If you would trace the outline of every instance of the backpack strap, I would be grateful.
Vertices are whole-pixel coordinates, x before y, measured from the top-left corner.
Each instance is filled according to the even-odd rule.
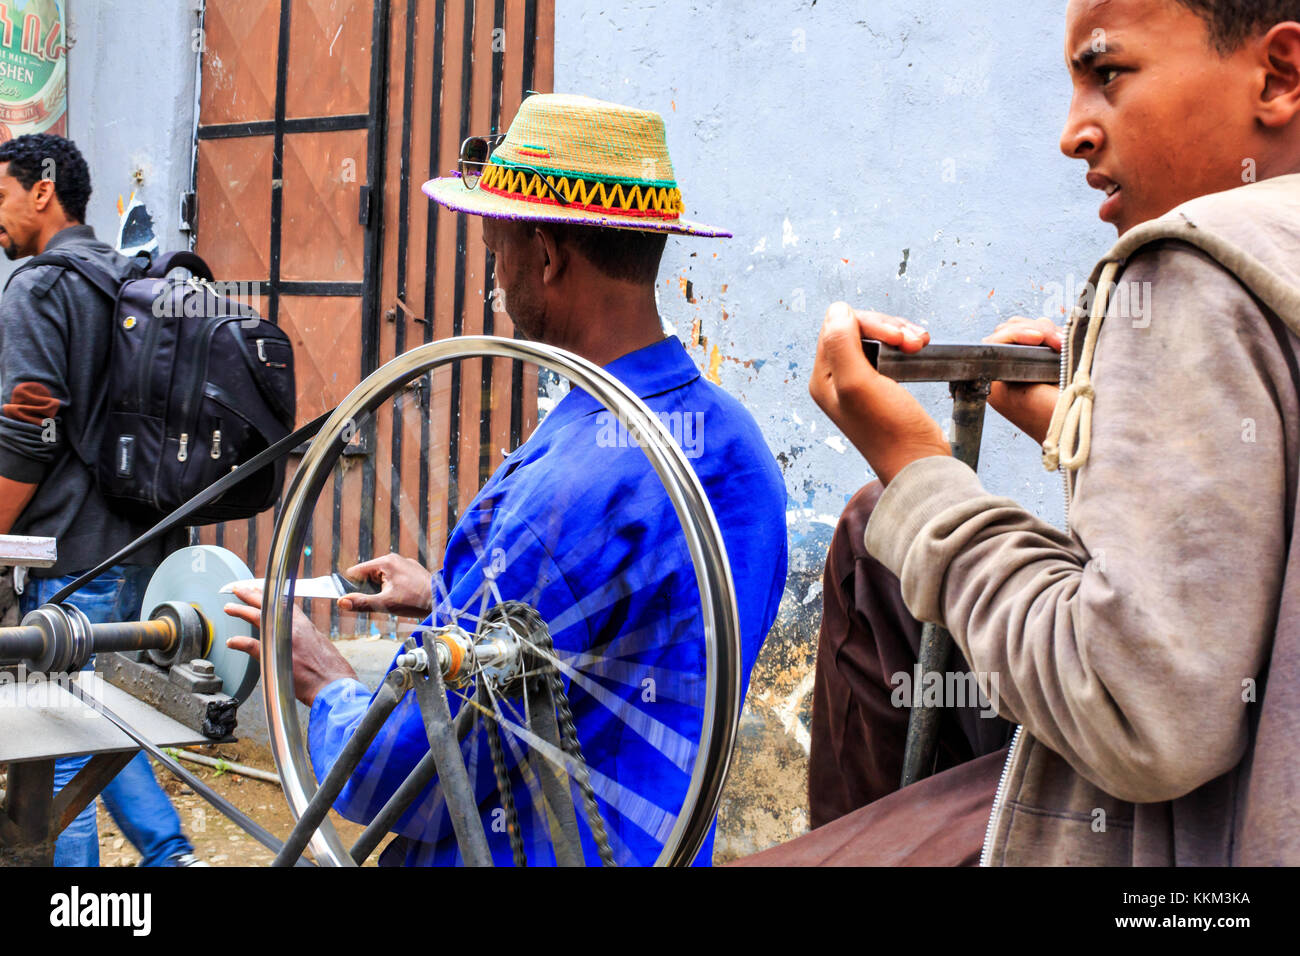
[[[58,266],[78,273],[112,302],[116,302],[122,280],[103,268],[88,260],[70,253],[56,249],[45,252],[33,257],[11,275],[10,280],[19,273],[38,266]],[[58,273],[52,273],[48,280],[40,280],[44,287],[38,294],[45,294],[57,279]]]
[[[1219,234],[1197,227],[1184,213],[1139,225],[1124,235],[1099,263],[1093,275],[1100,273],[1077,367],[1059,397],[1043,445],[1043,463],[1047,470],[1077,471],[1089,457],[1092,408],[1095,395],[1091,379],[1092,364],[1099,335],[1117,276],[1126,262],[1141,249],[1156,242],[1171,240],[1186,243],[1206,253],[1230,273],[1295,335],[1300,338],[1300,290],[1286,281],[1248,252]],[[1073,344],[1067,341],[1067,369],[1071,364]],[[1077,305],[1072,320],[1082,317]]]
[[[85,258],[54,248],[30,258],[11,274],[5,285],[5,291],[17,274],[39,266],[54,266],[47,276],[41,277],[33,288],[34,295],[42,296],[47,295],[61,275],[60,269],[70,270],[82,276],[95,289],[107,298],[110,308],[110,323],[113,319],[111,314],[116,305],[120,288],[124,280]],[[103,409],[107,401],[108,383],[105,378],[95,404],[88,412],[87,427],[91,424],[97,411]],[[94,456],[89,455],[70,436],[68,443],[76,455],[93,473],[95,469]],[[137,258],[137,269],[143,269],[146,263]]]
[[[158,259],[151,262],[144,276],[148,278],[163,278],[171,271],[178,268],[188,269],[194,275],[207,281],[214,281],[214,275],[205,261],[195,253],[184,250],[166,252]]]

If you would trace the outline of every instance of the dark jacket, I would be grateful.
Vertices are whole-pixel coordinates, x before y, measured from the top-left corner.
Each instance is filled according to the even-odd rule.
[[[14,275],[0,303],[0,476],[39,487],[10,532],[57,538],[58,562],[49,569],[32,569],[33,576],[52,577],[86,570],[112,554],[148,528],[113,513],[98,492],[86,460],[93,461],[98,451],[113,305],[79,274],[56,266],[38,266]],[[130,261],[96,238],[91,226],[79,225],[62,229],[46,245],[87,258],[118,277],[127,278],[132,268]],[[183,533],[144,548],[124,563],[155,566],[167,552],[182,544]]]

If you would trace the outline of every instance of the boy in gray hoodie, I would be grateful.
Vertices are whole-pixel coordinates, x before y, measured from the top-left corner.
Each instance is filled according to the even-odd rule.
[[[1063,347],[1063,390],[1045,386],[994,389],[994,408],[1044,444],[1044,464],[1063,472],[1069,505],[1066,531],[1053,528],[1005,498],[989,495],[969,468],[952,458],[942,430],[905,388],[875,372],[862,353],[863,336],[918,351],[928,337],[907,321],[835,303],[827,312],[809,391],[871,465],[885,490],[859,496],[841,524],[856,531],[873,586],[847,581],[861,618],[873,621],[872,648],[846,646],[819,664],[819,705],[840,661],[906,657],[909,642],[888,623],[910,618],[944,625],[1002,716],[1018,726],[1004,760],[997,741],[957,740],[971,760],[890,795],[754,862],[889,862],[1143,865],[1300,864],[1300,545],[1294,538],[1300,445],[1300,8],[1297,0],[1070,0],[1065,55],[1075,91],[1060,148],[1088,164],[1088,183],[1106,194],[1099,214],[1122,238],[1092,274],[1094,288],[1059,331],[1046,321],[1007,323],[991,340]],[[813,786],[851,773],[852,748],[814,754]],[[891,611],[887,576],[896,576],[905,612]],[[840,684],[840,710],[819,717],[834,722],[855,694]],[[917,826],[918,806],[935,825]]]

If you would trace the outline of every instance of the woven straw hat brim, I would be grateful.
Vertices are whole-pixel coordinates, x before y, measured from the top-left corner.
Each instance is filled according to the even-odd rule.
[[[730,238],[733,234],[719,228],[683,219],[669,220],[621,216],[582,209],[524,201],[487,192],[480,188],[467,189],[458,176],[437,178],[424,183],[422,190],[430,199],[452,210],[486,217],[527,221],[557,222],[712,238]]]

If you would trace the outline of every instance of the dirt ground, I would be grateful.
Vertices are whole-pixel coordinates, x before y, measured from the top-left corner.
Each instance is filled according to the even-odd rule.
[[[274,855],[165,769],[155,764],[156,775],[180,814],[184,831],[194,846],[196,857],[212,866],[264,866],[271,862]],[[290,832],[293,820],[279,785],[183,761],[182,765],[202,781],[277,837],[283,838]],[[100,866],[137,866],[140,856],[99,803]],[[247,740],[234,743],[193,748],[194,752],[276,773],[274,762],[268,747]],[[364,828],[331,814],[332,819],[345,845],[350,845]]]

